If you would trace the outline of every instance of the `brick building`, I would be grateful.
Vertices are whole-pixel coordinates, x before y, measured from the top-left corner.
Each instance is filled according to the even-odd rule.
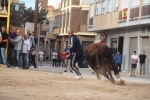
[[[150,53],[150,45],[149,47],[150,41],[150,0],[90,0],[90,9],[88,31],[93,32],[97,32],[98,34],[95,41],[100,41],[99,37],[101,33],[106,33],[107,37],[107,41],[106,42],[109,47],[116,49],[116,51],[113,51],[115,54],[118,49],[122,54],[122,70],[126,72],[130,72],[131,64],[131,56],[133,53],[133,51],[137,51],[138,56],[140,54],[142,50],[145,50],[147,56],[145,65],[147,74],[150,74],[150,57],[149,59]],[[137,72],[141,71],[140,70],[139,64],[138,62]]]

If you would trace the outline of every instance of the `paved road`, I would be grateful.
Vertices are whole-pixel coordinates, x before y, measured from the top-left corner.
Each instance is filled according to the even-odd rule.
[[[31,69],[34,70],[47,71],[52,72],[65,74],[69,75],[73,75],[73,79],[76,75],[75,72],[72,73],[68,71],[69,72],[64,73],[66,72],[64,72],[65,68],[57,67],[52,67],[52,63],[50,62],[44,62],[44,65],[42,66],[38,66],[38,69]],[[136,77],[130,77],[130,73],[121,72],[120,74],[122,79],[128,81],[137,82],[146,83],[150,83],[150,75],[141,75],[137,74]],[[80,71],[84,77],[91,77],[96,78],[96,76],[92,74],[90,70],[88,69],[80,69]]]

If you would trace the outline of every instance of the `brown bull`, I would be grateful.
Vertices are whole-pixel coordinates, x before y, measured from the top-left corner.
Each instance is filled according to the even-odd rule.
[[[113,77],[112,76],[111,71],[114,71],[114,74],[118,77],[116,78],[120,78],[116,65],[114,61],[114,59],[108,47],[105,43],[93,43],[88,46],[87,47],[85,51],[85,57],[88,64],[95,72],[97,76],[97,80],[98,78],[100,81],[100,77],[99,73],[100,74],[104,76],[110,81],[114,83],[115,83],[115,81]]]

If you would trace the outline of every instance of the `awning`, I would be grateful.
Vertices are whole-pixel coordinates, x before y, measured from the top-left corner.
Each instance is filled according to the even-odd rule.
[[[82,35],[85,36],[83,35],[88,36],[96,36],[97,34],[98,33],[90,32],[76,32],[78,33],[74,33],[74,35]],[[69,34],[66,33],[64,34],[59,34],[59,36],[67,36]]]
[[[97,34],[98,33],[90,32],[76,32],[78,33],[74,33],[74,35],[81,35],[92,36],[96,36]]]

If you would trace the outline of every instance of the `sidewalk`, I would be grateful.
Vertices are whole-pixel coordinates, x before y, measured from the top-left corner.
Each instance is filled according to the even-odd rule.
[[[46,62],[48,61],[44,62],[43,66],[38,66],[38,69],[30,69],[32,70],[43,71],[57,73],[61,74],[72,75],[76,76],[75,72],[73,73],[69,72],[69,71],[66,73],[64,73],[65,68],[59,67],[52,67],[52,62]],[[130,73],[125,72],[121,72],[120,75],[123,80],[135,82],[146,83],[150,83],[150,75],[144,75],[136,74],[136,77],[130,77]],[[91,71],[87,68],[84,69],[84,68],[81,69],[80,67],[80,71],[84,77],[91,77],[96,78],[96,75],[91,74]],[[114,78],[116,79],[113,73],[112,73]]]

